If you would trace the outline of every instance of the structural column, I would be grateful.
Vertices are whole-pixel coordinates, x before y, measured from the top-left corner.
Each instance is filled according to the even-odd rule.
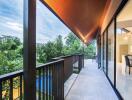
[[[36,0],[24,0],[24,63],[23,61],[24,65],[24,100],[36,100]]]

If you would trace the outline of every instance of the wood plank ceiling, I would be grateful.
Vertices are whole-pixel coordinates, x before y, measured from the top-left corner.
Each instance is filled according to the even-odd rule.
[[[95,36],[100,28],[104,18],[106,12],[108,8],[109,3],[110,5],[110,0],[40,0],[59,18],[59,19],[75,33],[83,42],[87,43],[91,41]]]

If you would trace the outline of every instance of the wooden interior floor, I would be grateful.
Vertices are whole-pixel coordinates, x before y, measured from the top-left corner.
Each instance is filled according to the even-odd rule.
[[[110,85],[107,79],[102,70],[98,69],[97,66],[96,61],[92,62],[92,60],[85,60],[85,66],[80,73],[70,91],[66,97],[65,100],[118,100],[118,99],[114,91]]]

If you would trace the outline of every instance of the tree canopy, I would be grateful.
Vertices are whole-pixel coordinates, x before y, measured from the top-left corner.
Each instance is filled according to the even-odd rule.
[[[85,57],[88,58],[92,58],[93,55],[95,55],[95,42],[92,43],[87,46],[85,46],[84,52],[83,51],[83,44],[73,33],[69,33],[65,39],[66,39],[64,44],[63,41],[63,39],[61,35],[58,35],[56,39],[52,41],[48,41],[48,42],[44,44],[42,43],[37,43],[36,49],[37,65],[40,64],[45,63],[49,61],[51,61],[52,58],[60,56],[69,55],[79,53],[83,53],[85,54]],[[23,67],[23,43],[21,43],[20,39],[16,37],[10,36],[3,36],[1,37],[0,38],[0,70],[0,75],[4,74],[18,70],[22,69]]]

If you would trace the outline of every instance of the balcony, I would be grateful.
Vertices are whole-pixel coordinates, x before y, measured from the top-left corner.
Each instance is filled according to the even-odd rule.
[[[100,0],[102,1],[94,0],[68,0],[64,2],[64,0],[23,0],[19,1],[18,5],[16,7],[16,3],[11,4],[12,1],[8,0],[6,3],[1,0],[1,5],[2,5],[0,14],[3,14],[3,16],[0,15],[1,22],[2,24],[0,30],[4,36],[6,33],[12,35],[13,32],[18,37],[20,32],[21,35],[20,37],[22,42],[20,42],[21,50],[21,55],[22,70],[14,72],[0,76],[0,100],[65,100],[102,100],[115,100],[120,99],[122,100],[131,98],[131,91],[130,87],[131,77],[130,73],[131,71],[129,63],[129,79],[127,74],[123,68],[125,68],[125,65],[121,68],[119,59],[121,60],[122,54],[125,55],[130,51],[132,51],[131,44],[127,43],[130,39],[132,29],[129,24],[131,24],[128,18],[122,22],[122,15],[118,20],[118,15],[121,10],[126,4],[129,0]],[[36,67],[36,63],[38,56],[36,56],[37,52],[36,46],[38,45],[37,40],[43,41],[44,44],[48,39],[50,40],[55,33],[63,34],[63,31],[59,32],[58,29],[62,29],[63,30],[60,26],[56,25],[55,32],[51,26],[51,25],[55,26],[54,22],[48,20],[50,24],[46,22],[46,18],[52,19],[52,17],[43,16],[49,13],[43,14],[41,12],[46,12],[44,6],[53,13],[63,25],[67,26],[68,30],[72,31],[82,42],[82,49],[78,50],[82,54],[77,54],[66,52],[69,54],[63,54],[61,50],[61,52],[57,52],[58,55],[50,57],[39,63],[45,63]],[[92,56],[95,56],[96,53],[98,57],[98,67],[96,61],[92,60],[84,59],[85,50],[84,49],[84,44],[89,45],[93,39],[97,39],[97,48]],[[122,49],[123,53],[121,53],[119,58],[119,51],[120,44],[125,44],[126,51],[122,45]],[[9,8],[15,7],[17,8],[20,4],[22,9],[11,9]],[[50,48],[46,51],[52,51],[53,56],[55,50]],[[44,23],[48,26],[49,32],[45,32],[46,28]],[[41,52],[42,53],[39,55],[50,54],[49,52]],[[8,61],[9,60],[1,57],[0,61],[4,60]],[[49,35],[47,39],[44,35],[46,33]],[[10,48],[15,48],[14,44],[12,41],[13,46],[10,46]],[[96,68],[103,69],[104,73]],[[41,13],[42,20],[38,20],[40,16]],[[15,10],[16,14],[10,12]],[[132,9],[130,4],[128,8]],[[16,21],[16,15],[19,18]],[[66,49],[71,47],[67,45]],[[76,45],[74,51],[77,51]],[[43,48],[39,50],[45,50],[47,49]],[[6,64],[1,66],[5,68]],[[19,10],[22,12],[18,15]],[[50,47],[54,47],[54,45],[50,45]],[[68,56],[60,56],[62,55],[70,55]],[[41,56],[43,58],[47,58],[45,56]],[[18,60],[20,60],[16,57],[13,57]],[[123,69],[123,74],[120,69]],[[5,44],[10,44],[10,41],[7,43]],[[20,23],[16,22],[20,20]],[[3,53],[7,54],[7,51]],[[126,14],[131,17],[128,13]],[[50,61],[51,61],[47,63],[44,62]],[[80,44],[76,42],[75,44]],[[3,52],[0,51],[2,55]],[[13,18],[9,18],[13,16]],[[92,51],[90,48],[90,52]],[[12,55],[8,55],[9,57]],[[60,57],[56,57],[59,55]],[[49,31],[52,30],[53,32]],[[0,42],[3,43],[3,41]]]
[[[56,58],[52,59],[55,61],[52,61],[43,65],[36,67],[36,74],[37,72],[36,79],[36,94],[37,100],[64,100],[62,99],[69,100],[97,100],[118,100],[118,99],[107,79],[102,71],[97,69],[98,68],[97,64],[95,60],[85,59],[85,61],[83,55],[71,55],[73,56],[68,56]],[[19,72],[14,72],[0,77],[0,83],[1,81],[0,88],[1,100],[9,99],[10,100],[23,100],[24,91],[23,88],[24,87],[23,80],[23,71],[17,71]]]

